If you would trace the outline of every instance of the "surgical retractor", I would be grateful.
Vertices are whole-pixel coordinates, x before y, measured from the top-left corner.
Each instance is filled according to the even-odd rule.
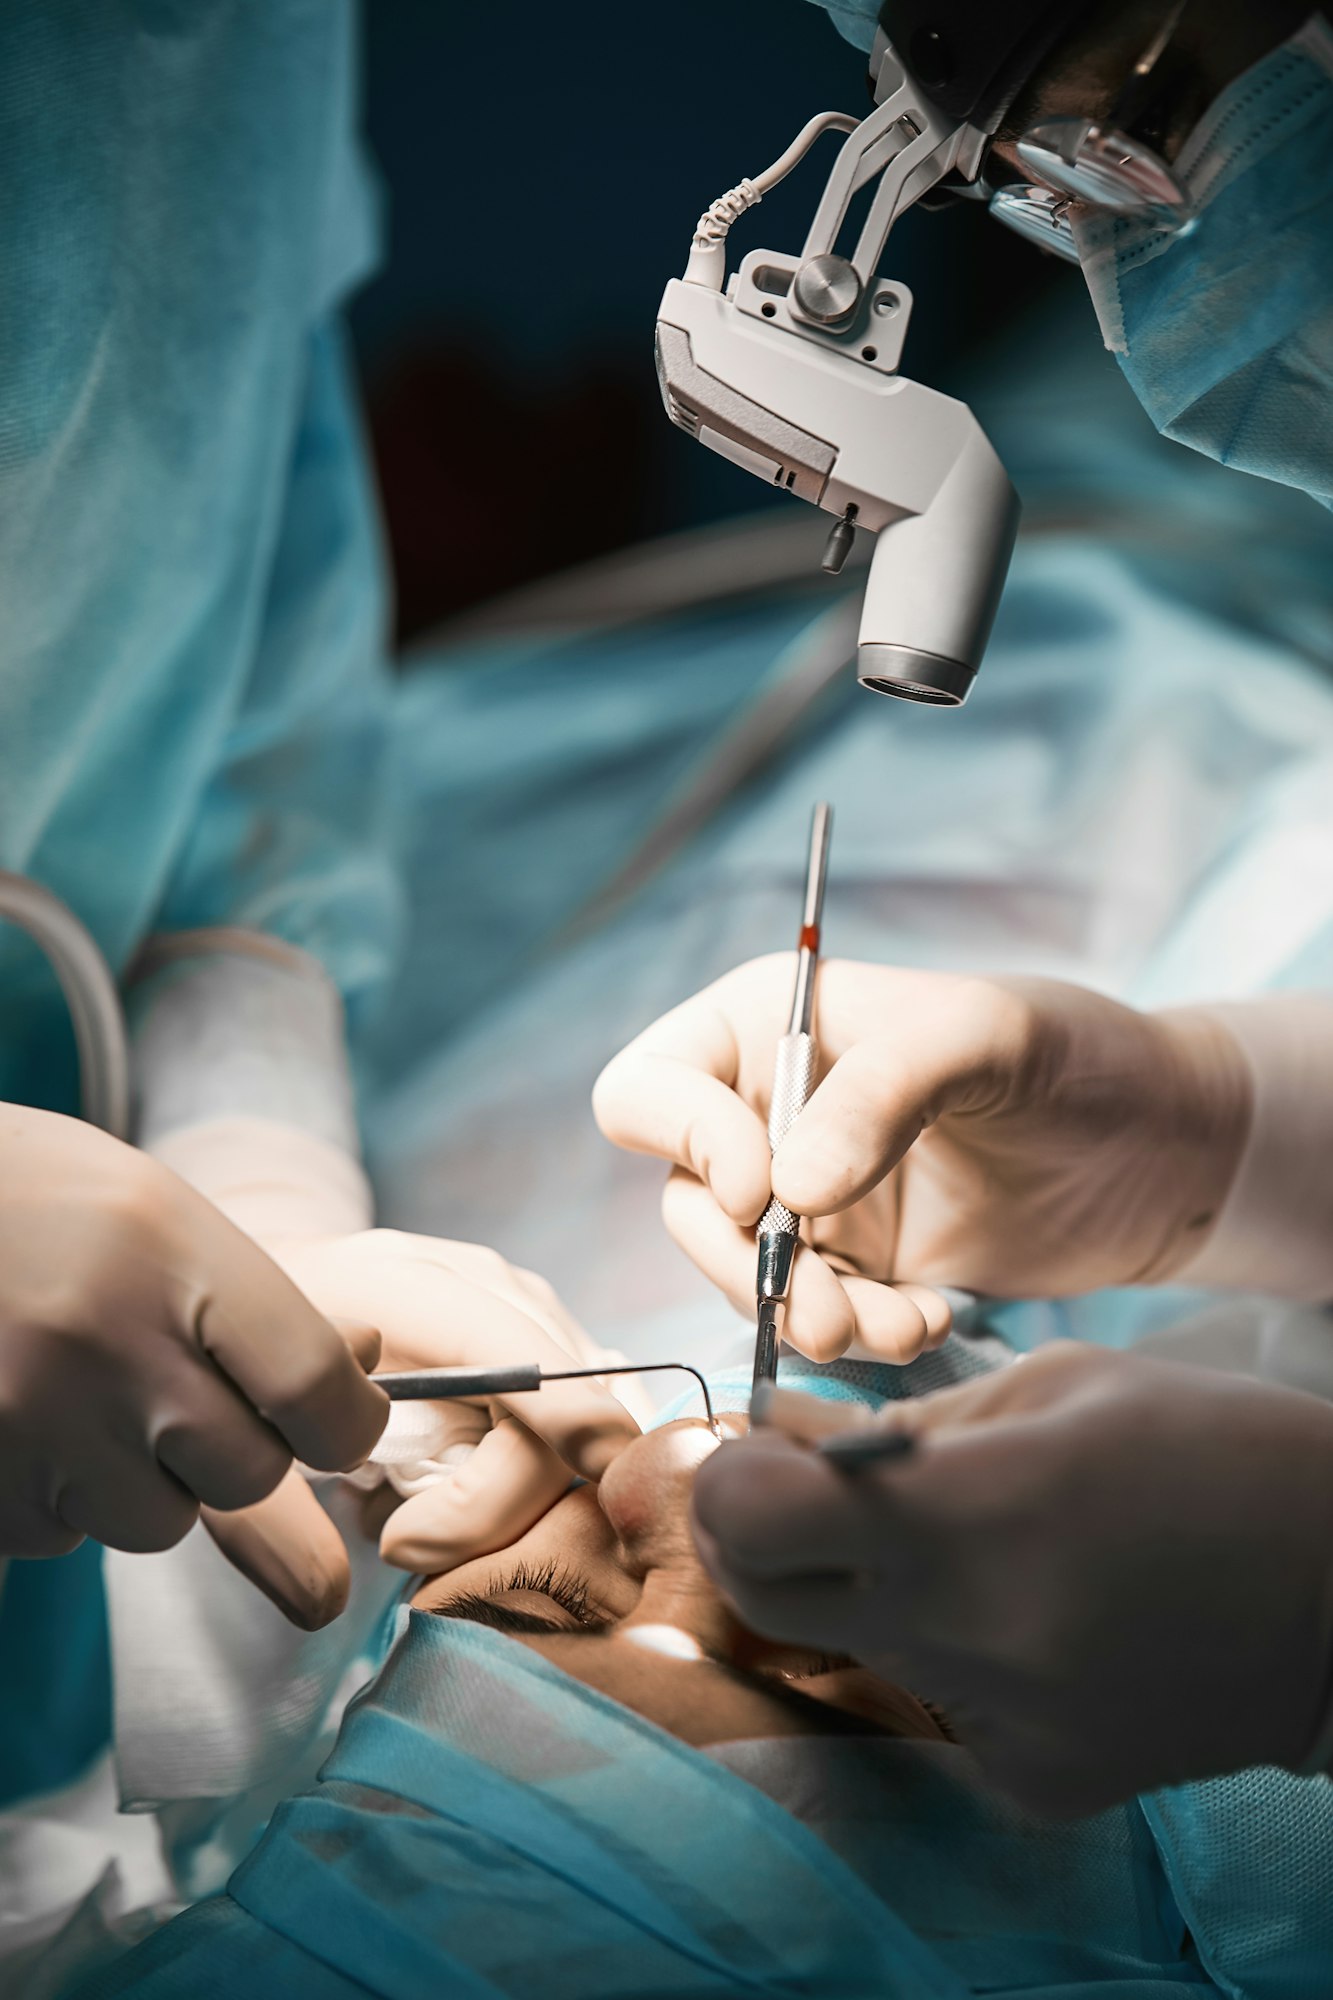
[[[778,1043],[768,1123],[769,1146],[774,1155],[812,1094],[818,1053],[813,1031],[815,992],[820,950],[820,935],[832,820],[831,806],[822,802],[815,807],[812,822],[794,991],[788,1029]],[[758,1224],[757,1331],[752,1391],[776,1378],[779,1341],[779,1310],[786,1301],[801,1220],[774,1196]]]
[[[672,1362],[618,1364],[550,1371],[533,1362],[493,1367],[458,1366],[379,1374],[371,1378],[384,1390],[391,1401],[445,1400],[510,1395],[538,1390],[547,1382],[666,1371],[688,1372],[697,1382],[705,1409],[707,1424],[716,1438],[723,1436],[714,1413],[708,1385],[702,1372],[688,1363]]]

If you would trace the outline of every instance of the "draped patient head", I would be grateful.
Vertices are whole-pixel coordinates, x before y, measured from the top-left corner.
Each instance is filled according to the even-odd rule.
[[[941,1740],[948,1733],[921,1700],[841,1656],[833,1657],[761,1638],[739,1623],[699,1560],[689,1528],[689,1500],[695,1469],[718,1444],[702,1422],[686,1418],[636,1438],[615,1460],[598,1487],[583,1486],[565,1495],[512,1546],[427,1581],[413,1600],[418,1609],[484,1624],[524,1641],[566,1673],[696,1746],[735,1739],[816,1733],[884,1733]],[[742,1430],[745,1418],[723,1417],[722,1426]]]

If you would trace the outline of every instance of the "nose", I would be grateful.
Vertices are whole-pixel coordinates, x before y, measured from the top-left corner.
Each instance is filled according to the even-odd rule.
[[[714,1658],[732,1659],[741,1641],[741,1629],[698,1557],[690,1527],[689,1506],[695,1471],[718,1443],[705,1424],[690,1420],[661,1427],[636,1440],[618,1456],[597,1489],[600,1504],[619,1541],[626,1564],[642,1585],[639,1605],[620,1627],[627,1634],[634,1628],[653,1628],[651,1650],[683,1651],[690,1641]]]
[[[640,1576],[683,1552],[694,1558],[688,1519],[690,1495],[696,1470],[717,1444],[705,1424],[690,1419],[659,1427],[636,1439],[617,1456],[599,1483],[598,1496],[602,1510],[620,1542],[629,1566]]]

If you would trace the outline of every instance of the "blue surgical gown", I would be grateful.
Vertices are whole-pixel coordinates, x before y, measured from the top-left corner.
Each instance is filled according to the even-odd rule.
[[[0,259],[5,275],[0,347],[0,866],[37,878],[76,910],[118,973],[150,931],[237,924],[274,932],[321,958],[355,1009],[383,977],[395,933],[395,892],[376,832],[386,702],[380,551],[336,313],[374,254],[375,204],[354,140],[354,14],[346,0],[28,0],[0,11]],[[78,1099],[65,1010],[34,949],[11,932],[0,935],[0,1096],[72,1110]]]
[[[35,877],[76,910],[118,973],[150,932],[232,924],[274,932],[322,959],[356,1017],[387,972],[397,925],[395,885],[377,825],[388,705],[380,547],[338,321],[339,303],[375,253],[374,200],[355,142],[354,15],[351,0],[24,0],[0,10],[0,268],[0,867]],[[106,1662],[95,1550],[63,1564],[15,1567],[0,1612],[0,1800],[59,1781],[79,1767],[106,1733]],[[0,1097],[73,1111],[79,1089],[64,1002],[35,946],[0,925]]]

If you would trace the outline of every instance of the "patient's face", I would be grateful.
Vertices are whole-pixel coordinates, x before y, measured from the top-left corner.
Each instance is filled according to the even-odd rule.
[[[694,1471],[717,1443],[704,1424],[688,1419],[648,1433],[621,1452],[597,1488],[583,1487],[565,1496],[513,1546],[424,1583],[414,1601],[418,1609],[475,1620],[519,1638],[566,1672],[695,1745],[746,1737],[875,1729],[898,1735],[942,1739],[946,1733],[918,1699],[842,1658],[833,1659],[759,1638],[738,1623],[699,1561],[689,1528],[688,1505]],[[744,1418],[722,1420],[743,1429]]]

